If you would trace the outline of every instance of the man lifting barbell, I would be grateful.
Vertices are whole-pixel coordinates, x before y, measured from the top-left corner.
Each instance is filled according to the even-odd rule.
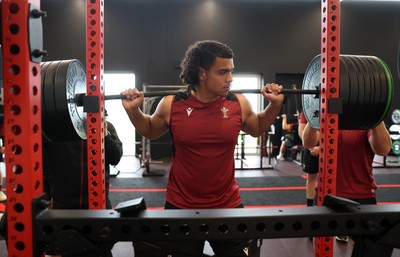
[[[275,84],[268,84],[260,90],[242,91],[237,92],[229,91],[233,67],[233,53],[226,45],[213,41],[197,42],[191,47],[182,63],[181,80],[190,87],[184,92],[154,92],[155,94],[139,92],[135,89],[125,91],[123,95],[113,96],[105,96],[104,100],[121,99],[134,125],[146,137],[155,138],[169,130],[173,134],[174,146],[174,163],[171,170],[170,187],[167,192],[167,208],[219,207],[223,206],[236,207],[234,203],[240,204],[237,185],[232,177],[234,164],[225,167],[231,160],[234,150],[225,148],[225,142],[235,145],[240,130],[256,136],[266,130],[278,114],[283,98],[282,93],[303,94],[302,104],[308,122],[314,127],[319,128],[319,112],[320,56],[315,57],[306,72],[302,90],[289,90]],[[340,55],[340,99],[329,99],[329,110],[339,114],[339,129],[367,129],[375,127],[384,119],[390,106],[393,89],[393,84],[389,70],[383,61],[376,57],[370,56],[363,57]],[[90,96],[85,96],[86,84],[86,73],[82,65],[76,60],[49,63],[42,63],[42,103],[44,107],[42,111],[44,138],[50,141],[65,140],[66,133],[72,137],[86,138],[86,118],[84,108],[90,107],[90,103],[98,103],[98,99],[90,102]],[[243,95],[234,93],[260,93],[271,103],[264,111],[256,115],[249,108],[249,103]],[[151,97],[165,94],[154,115],[150,116],[142,114],[138,108],[143,101],[143,97]],[[218,196],[207,194],[207,189],[227,185],[231,194]],[[210,179],[217,165],[221,165],[221,170],[228,169],[229,177],[228,181],[222,174],[219,181]],[[203,49],[211,46],[211,53],[223,53],[228,55],[207,56],[211,58],[190,60],[191,54],[203,57]],[[181,182],[191,178],[196,171],[201,175],[195,183]],[[191,168],[190,173],[176,175],[185,165]],[[200,198],[204,196],[214,197],[219,203]],[[210,152],[203,146],[208,144],[214,144]],[[222,157],[226,157],[226,161],[209,161]],[[188,153],[192,155],[192,159],[182,160]],[[222,121],[215,121],[218,115],[222,116]],[[86,112],[97,111],[95,106]],[[185,125],[186,129],[181,130],[180,125]],[[208,156],[205,161],[200,156]],[[208,186],[199,188],[199,184]],[[368,111],[368,107],[372,108],[373,112]],[[62,130],[57,130],[62,123]],[[233,196],[233,201],[227,196]],[[209,111],[214,107],[214,112]],[[196,119],[195,125],[192,118]]]
[[[181,64],[182,71],[180,76],[184,84],[188,84],[188,91],[173,95],[166,96],[160,101],[154,114],[150,116],[141,112],[139,108],[144,100],[144,93],[134,89],[129,89],[122,93],[127,97],[122,102],[133,125],[142,136],[152,139],[158,138],[169,130],[172,136],[174,153],[167,188],[165,209],[243,208],[238,184],[235,179],[234,160],[234,150],[240,130],[255,137],[260,135],[267,130],[274,121],[281,108],[283,101],[283,95],[278,93],[283,87],[276,84],[268,84],[261,89],[261,93],[270,103],[263,112],[253,113],[249,101],[241,94],[235,94],[230,91],[234,66],[233,57],[233,52],[227,45],[214,41],[200,41],[190,46]],[[203,250],[204,241],[182,242],[166,242],[163,250],[166,255],[177,256],[200,256]],[[227,241],[216,241],[211,240],[210,244],[217,256],[247,256],[243,250],[248,241],[231,240]]]

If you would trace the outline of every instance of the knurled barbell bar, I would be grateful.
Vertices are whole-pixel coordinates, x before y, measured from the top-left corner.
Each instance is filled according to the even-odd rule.
[[[172,90],[168,91],[146,92],[144,92],[144,97],[161,97],[169,95],[175,95],[182,92],[186,92],[186,90]],[[309,94],[316,95],[320,92],[316,89],[305,90],[295,89],[282,89],[279,94]],[[231,90],[231,92],[236,93],[245,94],[243,93],[248,93],[255,94],[260,93],[260,89],[245,89],[241,90]],[[73,100],[78,106],[82,106],[84,105],[83,100],[86,94],[82,93],[81,94],[77,94],[75,95],[75,99]],[[124,99],[127,98],[123,95],[105,95],[103,100],[111,100]]]

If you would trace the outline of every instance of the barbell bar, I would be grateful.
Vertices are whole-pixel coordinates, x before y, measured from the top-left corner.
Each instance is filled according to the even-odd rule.
[[[339,115],[339,129],[367,129],[372,128],[385,118],[391,103],[393,90],[393,83],[391,74],[385,63],[379,58],[371,56],[340,55],[340,98],[342,111]],[[86,73],[85,68],[77,59],[45,62],[41,62],[42,96],[42,117],[43,139],[50,141],[64,141],[86,139],[86,116],[83,105],[83,100],[86,95]],[[303,81],[302,89],[282,89],[281,94],[301,94],[303,110],[307,120],[311,126],[318,129],[320,120],[319,107],[320,100],[319,96],[321,73],[320,55],[313,58],[306,71]],[[186,90],[145,92],[145,97],[161,97],[166,95],[177,94]],[[260,93],[260,89],[245,89],[243,90],[231,90],[236,93]],[[123,99],[124,95],[105,95],[104,100]]]
[[[319,93],[319,90],[315,89],[304,90],[302,89],[283,89],[278,93],[283,94],[309,94],[316,95],[316,97]],[[175,95],[179,93],[185,92],[185,90],[171,90],[169,91],[144,92],[144,97],[161,97],[169,95]],[[244,89],[242,90],[231,90],[232,93],[247,94],[259,94],[261,90],[257,89]],[[75,100],[74,98],[75,103],[79,106],[83,106],[83,98],[85,97],[85,93],[75,94]],[[126,99],[126,95],[106,95],[104,96],[104,100],[111,100]]]

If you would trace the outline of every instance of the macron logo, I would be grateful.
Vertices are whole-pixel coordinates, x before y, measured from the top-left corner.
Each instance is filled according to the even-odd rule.
[[[190,116],[192,111],[193,111],[193,108],[191,107],[187,107],[186,109],[188,117]]]

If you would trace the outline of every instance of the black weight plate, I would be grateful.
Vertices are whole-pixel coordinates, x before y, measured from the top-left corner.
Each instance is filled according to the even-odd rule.
[[[44,90],[45,96],[46,108],[45,129],[46,136],[52,141],[63,141],[70,140],[72,135],[74,135],[74,130],[70,128],[72,127],[65,124],[71,123],[68,115],[64,115],[60,114],[57,110],[57,101],[60,99],[56,99],[56,87],[55,83],[57,75],[59,68],[64,61],[54,61],[49,67],[47,73],[45,77]],[[65,85],[63,88],[65,89]]]
[[[373,110],[374,116],[370,118],[370,123],[368,127],[368,128],[372,128],[381,118],[382,113],[385,107],[386,95],[387,91],[385,87],[386,81],[385,83],[385,78],[381,79],[382,74],[382,70],[373,58],[375,57],[371,56],[370,55],[369,59],[365,59],[363,60],[367,65],[370,72],[372,79],[373,77],[375,87],[376,89],[376,96],[375,98],[376,104],[375,108],[370,110],[372,111]]]
[[[45,116],[43,116],[42,125],[43,130],[47,138],[51,141],[57,141],[60,128],[56,126],[58,122],[55,104],[53,85],[54,85],[54,79],[55,73],[60,61],[51,61],[46,70],[44,77],[44,81],[42,81],[42,93],[45,106]]]
[[[365,110],[363,112],[367,115],[364,124],[360,129],[370,129],[379,117],[379,113],[375,110],[379,109],[380,103],[379,103],[381,96],[382,92],[380,82],[376,76],[376,70],[369,63],[370,56],[360,56],[360,64],[364,69],[364,76],[369,76],[369,90],[370,90],[369,94],[370,98],[369,103],[365,106]]]
[[[339,116],[339,122],[338,127],[341,128],[342,120],[344,120],[348,119],[347,115],[343,110],[347,110],[350,111],[348,105],[349,105],[350,97],[350,88],[349,86],[350,82],[347,67],[345,67],[345,58],[342,57],[342,54],[340,57],[340,89],[339,87],[340,93],[340,98],[342,101],[343,107],[342,113]]]
[[[303,94],[301,100],[302,98],[302,103],[303,111],[307,120],[311,127],[315,129],[319,129],[320,125],[320,98],[316,98],[315,95]],[[321,62],[320,55],[315,56],[307,67],[303,81],[302,88],[303,90],[314,89],[318,86],[320,87],[321,79]]]
[[[52,139],[48,138],[46,131],[46,129],[43,124],[47,123],[46,120],[47,115],[46,106],[45,96],[44,91],[45,93],[44,86],[45,78],[47,71],[49,64],[50,66],[51,61],[47,62],[42,62],[41,65],[41,96],[42,116],[42,132],[43,140],[46,142],[50,142],[51,140]]]
[[[399,41],[399,45],[397,53],[397,70],[399,78],[400,80],[400,43]]]
[[[350,66],[349,59],[348,55],[341,55],[342,64],[343,70],[347,79],[347,84],[342,82],[341,83],[340,92],[345,92],[347,97],[343,101],[343,108],[341,116],[340,114],[340,118],[339,129],[350,129],[355,115],[357,114],[356,109],[358,101],[357,97],[358,95],[358,87],[354,86],[357,82],[352,73],[353,73]]]
[[[370,83],[366,83],[365,78],[364,80],[363,72],[364,70],[358,66],[358,64],[360,57],[355,55],[351,55],[353,56],[349,56],[349,61],[351,64],[354,73],[351,75],[356,76],[358,81],[357,86],[359,94],[357,97],[357,109],[353,110],[357,113],[357,124],[352,124],[354,125],[353,129],[358,129],[363,126],[363,124],[368,117],[368,113],[363,112],[364,108],[365,105],[368,104],[370,97],[369,93],[370,89]]]
[[[352,129],[354,123],[356,122],[355,117],[357,117],[358,99],[359,91],[357,86],[358,82],[357,77],[354,76],[354,70],[351,66],[348,55],[341,55],[341,69],[346,73],[346,77],[348,82],[347,84],[341,81],[340,92],[345,91],[348,95],[347,99],[342,99],[344,104],[342,113],[339,120],[339,129]]]
[[[45,99],[44,90],[44,83],[46,74],[48,67],[51,63],[51,61],[47,62],[42,62],[41,65],[41,92],[42,110],[42,116],[43,118],[43,114],[46,113],[46,103],[44,99]]]
[[[343,120],[346,120],[346,115],[348,115],[343,112],[343,110],[348,109],[348,106],[350,98],[350,92],[348,72],[347,68],[345,63],[346,57],[345,57],[341,55],[340,58],[340,84],[339,82],[340,88],[339,86],[340,94],[340,98],[342,102],[342,107],[343,109],[341,114],[339,114],[339,127],[343,124]]]
[[[384,76],[382,78],[382,70],[376,62],[373,56],[367,56],[369,57],[362,60],[367,64],[367,68],[369,69],[371,74],[374,81],[375,91],[375,96],[374,100],[376,105],[371,113],[370,123],[368,128],[373,128],[376,124],[380,122],[382,114],[385,108],[387,95],[387,87]]]
[[[57,113],[59,117],[65,117],[61,124],[67,128],[64,140],[75,140],[86,139],[86,113],[83,112],[83,107],[78,107],[74,101],[74,98],[77,93],[86,93],[86,72],[84,67],[76,58],[71,60],[66,60],[62,61],[58,68],[55,78],[55,85],[54,89]]]
[[[359,129],[364,127],[367,126],[371,113],[370,114],[369,109],[371,106],[371,86],[368,80],[365,79],[364,75],[365,71],[364,68],[360,62],[363,57],[354,55],[350,57],[350,59],[352,63],[354,68],[355,68],[358,79],[358,87],[360,92],[362,92],[363,96],[362,103],[361,101],[359,107],[358,112],[359,114],[357,118],[358,122],[358,123],[356,128]],[[361,98],[358,99],[361,100]]]

